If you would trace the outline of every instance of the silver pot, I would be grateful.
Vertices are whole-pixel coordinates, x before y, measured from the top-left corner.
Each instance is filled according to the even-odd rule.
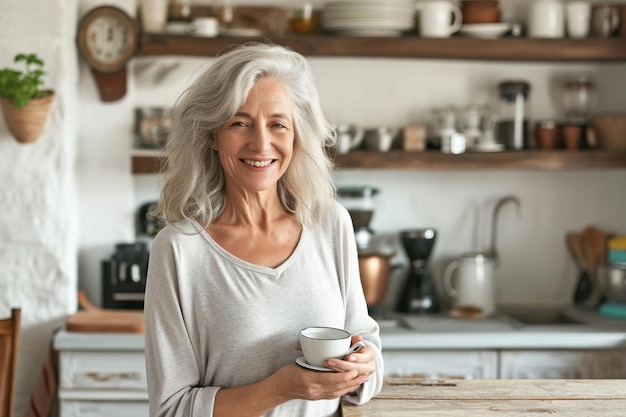
[[[599,287],[602,294],[606,299],[607,301],[618,302],[626,302],[626,264],[607,264],[607,265],[599,267],[597,271],[598,281]]]

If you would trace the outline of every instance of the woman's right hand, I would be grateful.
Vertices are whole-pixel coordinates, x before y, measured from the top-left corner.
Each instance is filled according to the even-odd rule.
[[[294,364],[291,364],[279,369],[272,377],[276,393],[284,397],[288,400],[293,399],[319,400],[324,399],[335,399],[355,390],[362,384],[368,381],[369,376],[360,374],[354,370],[343,372],[319,372],[308,370]]]

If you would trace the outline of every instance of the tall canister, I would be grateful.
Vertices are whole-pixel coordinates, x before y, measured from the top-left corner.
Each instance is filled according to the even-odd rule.
[[[530,148],[529,115],[529,108],[528,101],[530,90],[530,84],[522,80],[509,80],[499,83],[499,89],[500,105],[498,129],[499,142],[504,143],[507,149],[514,150],[518,150],[526,148]]]

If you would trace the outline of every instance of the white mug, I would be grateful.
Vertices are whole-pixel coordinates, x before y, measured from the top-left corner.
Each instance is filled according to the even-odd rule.
[[[141,0],[140,5],[140,14],[142,27],[145,32],[150,33],[159,33],[164,31],[167,22],[169,5],[168,0]]]
[[[217,18],[213,17],[200,17],[195,19],[187,25],[187,33],[194,36],[207,37],[217,37],[219,30],[219,23]]]
[[[591,15],[591,4],[586,1],[573,1],[566,4],[566,24],[568,37],[573,38],[583,38],[587,37],[590,31]]]
[[[416,6],[419,13],[419,32],[420,36],[430,38],[445,38],[449,37],[460,29],[462,22],[462,13],[459,7],[450,1],[440,0],[434,0],[421,3]]]
[[[445,293],[449,296],[454,299],[455,306],[469,306],[480,308],[486,316],[495,312],[495,297],[494,278],[495,260],[480,254],[472,254],[453,261],[449,264],[444,271],[443,284]],[[456,279],[453,285],[453,272],[456,271]]]
[[[559,0],[536,0],[530,7],[528,22],[528,33],[530,38],[563,38],[565,33],[565,27],[564,4]]]
[[[314,366],[323,367],[325,359],[338,358],[342,359],[351,351],[351,334],[345,330],[329,327],[309,327],[301,330],[299,338],[303,354],[307,363]]]

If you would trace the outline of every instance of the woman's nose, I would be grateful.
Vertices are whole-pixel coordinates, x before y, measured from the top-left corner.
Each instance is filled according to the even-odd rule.
[[[250,148],[254,150],[260,152],[270,149],[271,145],[270,135],[268,131],[262,127],[254,129],[250,142]]]

